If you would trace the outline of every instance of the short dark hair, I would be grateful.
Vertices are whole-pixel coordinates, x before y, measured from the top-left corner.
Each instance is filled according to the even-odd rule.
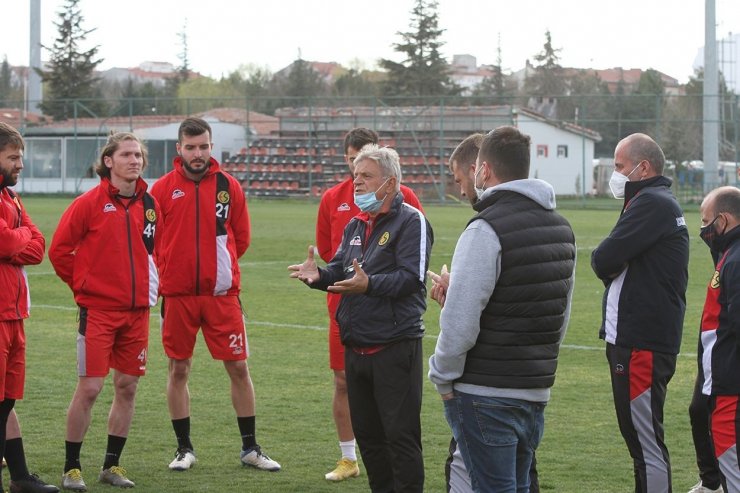
[[[459,165],[470,164],[474,164],[481,148],[481,144],[485,136],[481,133],[476,133],[465,138],[454,150],[449,159],[449,165],[452,169],[453,163],[457,162]]]
[[[182,144],[183,136],[187,136],[192,137],[201,135],[204,133],[208,132],[209,139],[213,137],[212,129],[208,123],[203,119],[195,117],[191,117],[184,120],[180,125],[178,132],[178,142]]]
[[[374,130],[363,127],[357,127],[346,133],[344,140],[344,154],[348,152],[349,146],[359,151],[367,144],[378,144],[379,140],[379,136]]]
[[[98,162],[95,167],[96,173],[102,178],[110,178],[111,174],[110,168],[105,165],[105,157],[111,157],[118,149],[123,141],[136,141],[140,146],[143,157],[143,163],[142,170],[145,169],[148,163],[148,155],[147,148],[139,138],[132,133],[126,132],[118,132],[109,136],[105,145],[101,151]]]
[[[505,182],[528,178],[530,165],[530,137],[520,132],[515,126],[501,126],[488,133],[482,141],[479,155],[479,159],[488,163],[492,171],[501,182]]]
[[[740,189],[732,186],[727,186],[716,189],[714,203],[714,215],[724,212],[733,216],[736,220],[740,220]]]
[[[10,146],[21,150],[25,149],[24,141],[18,130],[11,126],[3,122],[0,122],[0,151],[5,150],[5,147]]]

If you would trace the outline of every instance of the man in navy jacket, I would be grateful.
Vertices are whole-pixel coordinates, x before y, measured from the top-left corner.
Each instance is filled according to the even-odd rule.
[[[671,474],[668,450],[664,442],[663,411],[667,386],[674,372],[682,334],[688,273],[689,239],[683,211],[670,190],[671,180],[662,176],[665,160],[663,152],[656,142],[645,134],[632,134],[619,142],[615,150],[615,169],[609,184],[615,197],[625,199],[622,213],[611,232],[592,253],[591,264],[596,275],[604,282],[603,315],[600,337],[607,342],[606,353],[610,368],[613,396],[619,427],[634,463],[636,493],[671,492]]]
[[[350,221],[346,228],[339,248],[326,268],[318,268],[314,259],[314,247],[310,246],[305,263],[290,266],[291,275],[314,288],[343,294],[336,314],[342,342],[345,346],[345,368],[352,425],[368,475],[372,492],[422,492],[424,481],[420,418],[422,390],[422,339],[424,332],[422,316],[426,309],[425,275],[433,242],[432,229],[421,211],[405,203],[400,192],[401,172],[397,153],[392,149],[369,145],[362,149],[355,161],[355,202],[362,212]]]
[[[740,189],[728,186],[716,189],[709,193],[701,205],[701,237],[709,247],[715,264],[715,271],[708,285],[704,309],[702,314],[699,347],[699,372],[702,382],[702,393],[710,398],[711,418],[710,428],[715,454],[726,483],[728,492],[740,492],[740,469],[738,465],[737,440],[738,434],[738,402],[740,398],[740,382],[737,377],[740,372],[740,226]]]

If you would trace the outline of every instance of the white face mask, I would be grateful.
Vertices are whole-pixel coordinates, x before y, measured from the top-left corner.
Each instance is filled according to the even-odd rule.
[[[474,177],[474,189],[478,200],[480,200],[482,195],[485,191],[485,188],[478,188],[477,183],[477,178],[478,174],[483,168],[482,166],[475,172]]]
[[[609,181],[609,186],[614,198],[619,199],[624,198],[625,194],[625,188],[626,184],[629,180],[629,176],[639,168],[638,164],[628,175],[624,175],[614,170]]]

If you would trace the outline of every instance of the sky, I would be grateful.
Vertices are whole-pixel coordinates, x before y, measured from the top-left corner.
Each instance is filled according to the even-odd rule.
[[[83,48],[99,45],[100,68],[134,67],[145,61],[165,61],[179,66],[182,44],[179,33],[187,33],[189,64],[193,70],[217,79],[249,64],[267,68],[274,73],[301,56],[304,60],[339,63],[356,68],[373,68],[380,57],[403,61],[392,45],[401,39],[397,32],[408,31],[413,0],[371,0],[367,2],[344,0],[129,0],[120,3],[107,0],[80,0],[85,29],[94,29]],[[560,49],[561,66],[584,68],[653,68],[686,83],[704,43],[704,0],[438,0],[439,24],[444,31],[442,53],[450,62],[453,54],[474,54],[479,64],[494,64],[500,45],[503,70],[517,71],[543,49],[546,31],[550,30],[554,47]],[[6,55],[11,65],[29,65],[29,0],[3,0],[3,26],[0,30],[0,58]],[[740,0],[716,0],[717,38],[740,33]],[[54,25],[64,0],[41,0],[41,44],[51,47],[58,30]],[[732,69],[740,74],[740,36],[735,44],[725,46],[725,55],[733,54],[737,61]],[[358,13],[361,5],[367,5],[369,12]],[[48,51],[42,49],[42,60],[48,59]]]

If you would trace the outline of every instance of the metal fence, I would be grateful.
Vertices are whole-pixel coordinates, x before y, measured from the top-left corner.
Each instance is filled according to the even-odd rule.
[[[214,130],[215,157],[241,179],[247,194],[271,196],[315,196],[347,175],[340,141],[345,131],[358,125],[377,129],[384,144],[396,147],[401,155],[405,181],[419,189],[426,199],[444,201],[456,194],[445,163],[458,142],[472,132],[484,132],[503,124],[518,125],[533,138],[532,158],[541,179],[564,182],[556,187],[559,195],[586,198],[604,193],[605,178],[598,170],[599,158],[610,158],[619,139],[633,132],[644,132],[654,137],[663,147],[667,160],[666,174],[674,178],[676,193],[684,203],[699,202],[706,189],[722,184],[738,185],[737,164],[740,160],[740,105],[737,94],[717,96],[720,109],[720,163],[716,175],[705,176],[702,160],[702,97],[697,95],[638,95],[634,94],[543,97],[335,98],[192,98],[188,99],[144,98],[119,101],[64,100],[70,119],[55,121],[22,111],[23,103],[5,104],[11,109],[0,113],[1,118],[20,129],[27,141],[26,168],[21,185],[27,191],[79,193],[97,183],[92,168],[103,142],[110,131],[133,131],[147,142],[150,165],[145,176],[154,180],[169,169],[174,156],[177,124],[187,115],[199,115],[224,125],[224,130]],[[226,133],[229,128],[237,134]]]

